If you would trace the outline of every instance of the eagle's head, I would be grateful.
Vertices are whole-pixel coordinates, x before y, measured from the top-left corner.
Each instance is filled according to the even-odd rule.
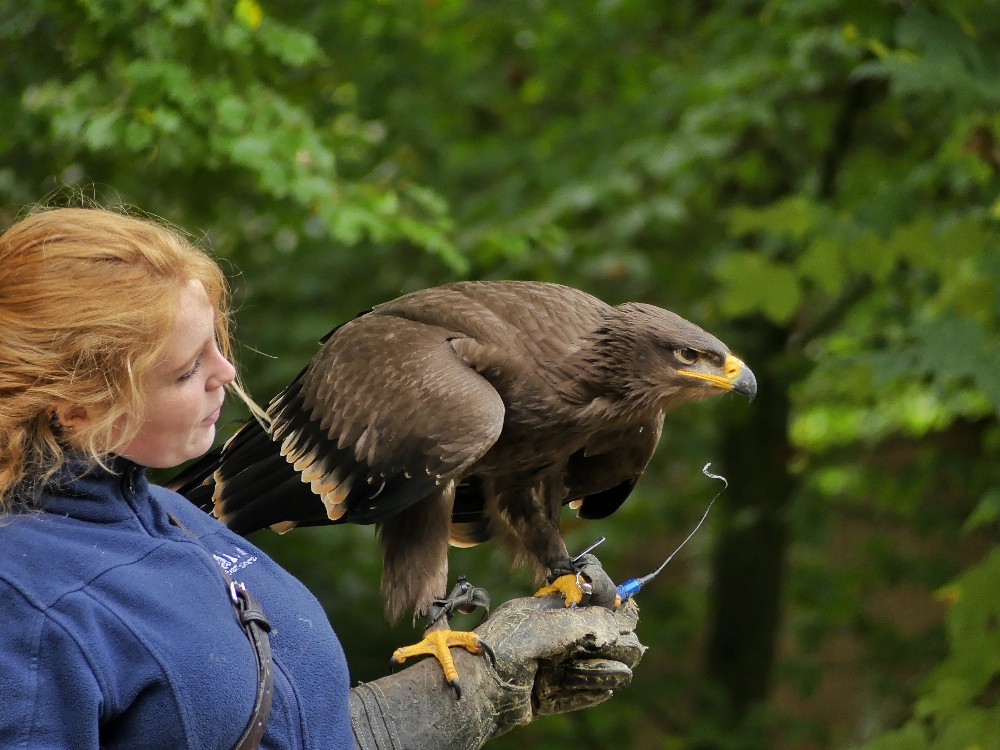
[[[605,358],[606,375],[621,398],[644,408],[656,407],[666,411],[683,402],[702,399],[725,392],[737,392],[752,400],[757,392],[756,378],[750,368],[717,338],[691,322],[665,309],[642,303],[628,303],[615,308],[617,315],[596,333],[597,347]]]

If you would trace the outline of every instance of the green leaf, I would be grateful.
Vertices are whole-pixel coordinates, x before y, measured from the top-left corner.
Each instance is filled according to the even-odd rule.
[[[970,532],[984,526],[995,524],[1000,518],[1000,489],[995,488],[988,491],[981,499],[967,519],[963,527],[965,531]]]
[[[853,274],[868,277],[877,282],[884,281],[897,265],[899,259],[886,244],[879,239],[874,232],[852,232],[843,241],[842,249],[845,265]]]
[[[786,199],[778,201],[762,208],[737,207],[729,211],[729,233],[736,237],[744,236],[758,232],[796,239],[800,239],[810,232],[824,215],[824,211],[803,195],[796,195]]]
[[[91,118],[83,133],[83,138],[90,148],[99,151],[113,147],[120,142],[120,116],[117,111],[103,113]]]
[[[720,305],[725,313],[733,317],[759,312],[776,323],[787,323],[797,311],[802,295],[798,279],[794,271],[786,265],[772,261],[757,253],[737,252],[725,257],[716,270],[716,278],[721,282]]]
[[[315,38],[311,34],[268,21],[260,29],[259,42],[266,51],[286,64],[295,67],[302,67],[321,58],[321,49]]]
[[[234,9],[233,14],[236,19],[248,29],[255,30],[259,28],[263,17],[263,11],[260,5],[254,0],[237,0]]]
[[[863,750],[929,750],[928,739],[922,726],[911,721],[898,730],[888,732],[864,745]]]
[[[233,131],[237,131],[243,128],[249,117],[249,109],[246,101],[239,97],[234,95],[229,95],[219,99],[216,103],[215,109],[219,124]]]
[[[810,242],[803,253],[795,261],[795,266],[802,277],[811,281],[827,294],[832,297],[837,295],[844,286],[847,276],[843,256],[843,249],[841,243],[831,236],[819,235]]]

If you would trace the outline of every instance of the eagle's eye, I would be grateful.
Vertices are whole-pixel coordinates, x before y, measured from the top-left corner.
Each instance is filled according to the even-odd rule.
[[[698,357],[698,352],[691,348],[686,347],[675,350],[675,355],[680,362],[687,365],[694,364]]]

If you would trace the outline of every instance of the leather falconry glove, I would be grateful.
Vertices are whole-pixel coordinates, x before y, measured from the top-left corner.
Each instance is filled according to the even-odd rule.
[[[463,681],[462,699],[458,700],[441,675],[441,669],[434,660],[425,660],[394,674],[353,688],[350,697],[351,719],[358,749],[366,750],[415,750],[433,747],[448,750],[473,750],[516,726],[529,723],[537,716],[568,712],[602,703],[630,683],[633,670],[646,650],[634,633],[639,609],[631,599],[615,611],[599,605],[566,609],[558,597],[512,599],[499,607],[475,632],[490,646],[495,656],[495,666],[486,655],[473,655],[457,648],[453,654]],[[600,568],[598,563],[588,565],[587,575]]]

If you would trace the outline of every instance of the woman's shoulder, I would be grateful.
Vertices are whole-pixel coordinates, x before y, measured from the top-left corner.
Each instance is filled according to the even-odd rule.
[[[0,515],[0,590],[7,589],[7,594],[3,596],[6,607],[15,607],[19,610],[37,610],[40,614],[69,587],[65,586],[53,587],[48,572],[50,559],[58,551],[47,544],[46,540],[62,538],[50,521],[59,522],[43,512],[23,511]],[[8,623],[21,618],[8,616],[3,620]]]
[[[120,543],[123,535],[117,524],[99,524],[84,522],[70,516],[39,510],[27,510],[0,517],[0,579],[43,610],[69,594],[86,588],[89,583],[101,577],[106,571],[141,556],[144,551]]]
[[[167,541],[161,530],[166,521],[139,491],[133,504],[98,484],[80,485],[85,491],[74,485],[71,492],[46,494],[33,504],[0,516],[0,579],[43,608],[48,607],[69,595],[95,589],[108,573],[117,569],[140,571],[152,566],[153,553]],[[199,526],[204,514],[181,497],[165,490],[161,503],[168,512]],[[211,524],[216,522],[206,516],[204,520]]]

